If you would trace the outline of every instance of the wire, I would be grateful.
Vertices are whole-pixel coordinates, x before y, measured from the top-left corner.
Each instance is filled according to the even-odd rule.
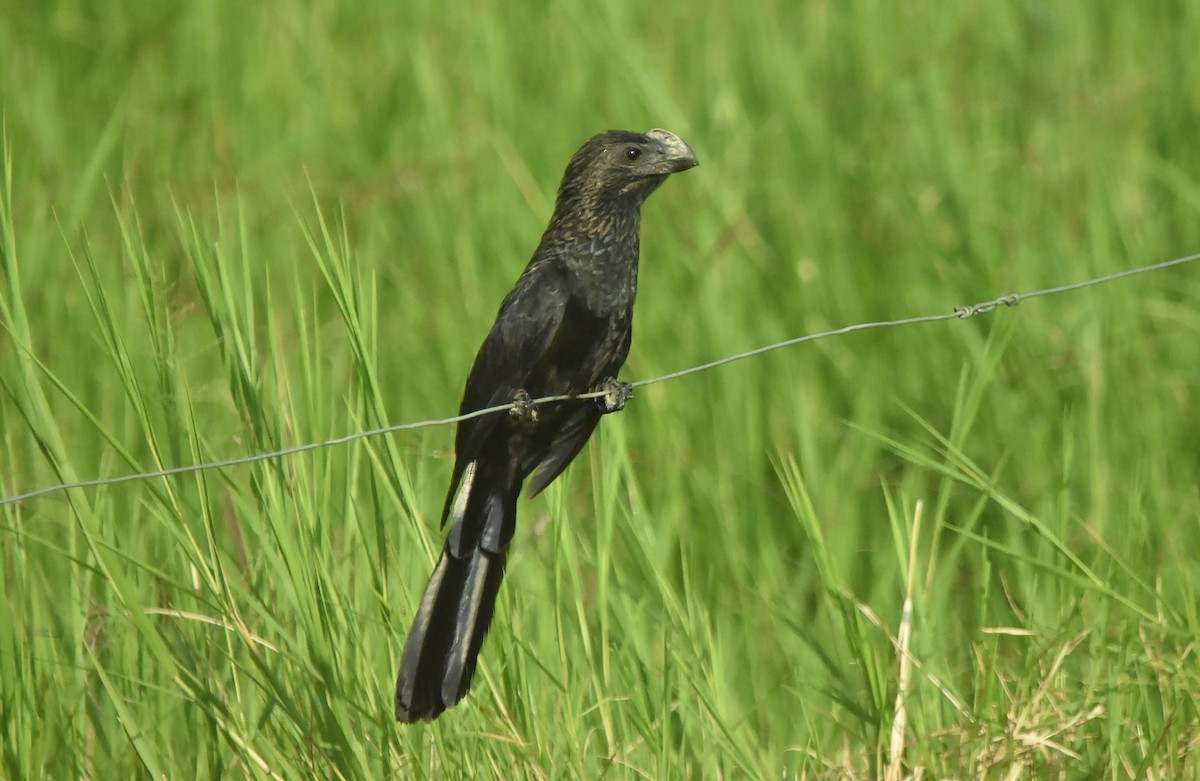
[[[634,389],[702,372],[772,351],[815,340],[866,330],[968,318],[991,312],[1000,306],[1011,307],[1025,300],[1073,291],[1132,276],[1186,264],[1200,259],[1199,253],[1070,284],[1000,297],[968,306],[959,306],[949,313],[862,323],[785,340],[656,377],[630,383]],[[450,424],[513,409],[518,404],[510,403],[455,416],[394,425],[363,431],[336,438],[254,455],[146,472],[85,480],[48,486],[0,499],[0,506],[15,504],[61,491],[109,485],[224,468],[286,457],[301,453],[335,446],[396,432]],[[598,399],[609,395],[610,391],[603,390],[581,394],[544,397],[522,403],[531,406],[560,401]]]
[[[697,373],[779,349],[818,339],[865,330],[967,318],[988,313],[1000,306],[1011,307],[1024,300],[1077,290],[1122,278],[1179,265],[1200,259],[1200,253],[1124,271],[1100,277],[1057,287],[1004,296],[972,305],[956,307],[952,313],[911,317],[895,320],[861,323],[823,332],[797,337],[740,353],[654,378],[631,383],[636,388]]]

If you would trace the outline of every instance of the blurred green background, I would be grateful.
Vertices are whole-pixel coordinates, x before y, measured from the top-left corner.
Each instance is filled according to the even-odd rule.
[[[1200,263],[1041,300],[976,318],[826,339],[642,390],[545,497],[525,503],[499,610],[472,696],[431,726],[396,727],[390,699],[399,650],[441,538],[436,523],[450,469],[451,427],[427,428],[252,466],[57,494],[0,508],[0,776],[11,778],[872,778],[891,777],[1182,778],[1198,776],[1200,516]],[[1200,252],[1200,5],[995,3],[489,4],[287,2],[100,5],[8,0],[0,11],[0,104],[5,139],[0,230],[0,495],[68,481],[241,456],[378,426],[453,415],[472,356],[543,229],[568,156],[599,129],[667,127],[693,145],[702,166],[671,180],[645,207],[635,343],[623,379],[645,379],[769,342],[857,322],[947,312],[956,306]],[[909,582],[914,606],[905,653],[895,646]]]

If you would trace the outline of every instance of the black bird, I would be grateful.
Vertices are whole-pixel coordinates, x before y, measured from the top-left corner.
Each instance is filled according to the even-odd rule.
[[[467,694],[492,616],[510,542],[515,529],[517,497],[526,478],[533,475],[526,492],[533,497],[559,475],[581,450],[603,414],[623,408],[631,387],[615,379],[629,352],[639,256],[640,210],[645,199],[673,173],[689,169],[699,163],[689,146],[672,133],[654,128],[644,134],[613,130],[594,136],[579,149],[566,168],[552,218],[530,262],[500,307],[496,320],[478,352],[464,390],[461,413],[516,402],[511,414],[493,414],[461,422],[457,430],[455,464],[441,518],[452,525],[407,639],[396,684],[395,713],[401,723],[432,720]],[[606,391],[604,398],[530,405],[538,397],[583,394]]]

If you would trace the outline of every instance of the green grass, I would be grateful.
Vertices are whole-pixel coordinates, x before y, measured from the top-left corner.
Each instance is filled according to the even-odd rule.
[[[472,695],[432,726],[397,727],[390,698],[400,647],[441,538],[436,522],[451,465],[452,428],[427,428],[252,466],[61,493],[0,510],[0,778],[883,778],[896,751],[904,778],[1200,778],[1200,551],[1200,266],[1185,266],[958,321],[847,335],[642,389],[546,496],[525,504],[498,615]],[[668,127],[693,145],[703,165],[670,181],[645,209],[641,294],[627,379],[644,379],[772,341],[857,322],[940,312],[1000,295],[1070,282],[1200,251],[1200,6],[892,3],[565,4],[295,3],[95,4],[9,0],[0,16],[0,105],[4,136],[0,222],[0,495],[62,482],[241,456],[372,427],[452,415],[474,351],[544,226],[563,165],[579,143],[598,129]],[[907,657],[895,645],[911,571],[913,614]],[[906,719],[892,738],[897,693]]]

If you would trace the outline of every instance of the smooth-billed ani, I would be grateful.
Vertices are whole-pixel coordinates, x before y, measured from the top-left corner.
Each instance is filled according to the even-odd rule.
[[[642,134],[614,130],[594,136],[579,149],[566,168],[551,220],[531,260],[504,301],[471,369],[461,404],[461,413],[517,402],[511,414],[493,414],[460,422],[456,437],[456,459],[441,519],[450,522],[450,531],[407,638],[396,685],[396,719],[407,723],[433,719],[468,693],[504,571],[507,549],[516,526],[516,502],[525,479],[533,475],[525,492],[533,497],[558,476],[581,450],[603,414],[622,408],[630,389],[615,378],[629,351],[638,266],[640,213],[643,202],[671,174],[698,165],[694,153],[679,137],[657,128]],[[598,391],[608,391],[604,398],[529,405],[529,399]]]

